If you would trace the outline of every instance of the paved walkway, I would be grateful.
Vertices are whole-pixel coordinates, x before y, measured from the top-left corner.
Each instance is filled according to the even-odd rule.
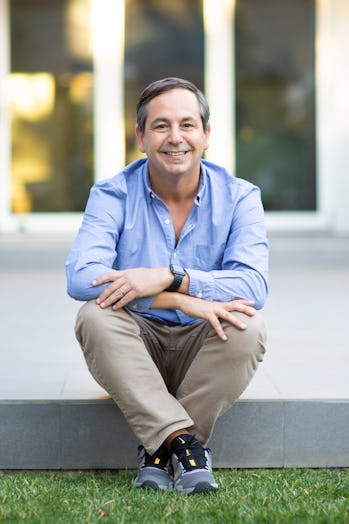
[[[265,311],[269,332],[268,354],[251,384],[243,395],[245,399],[349,399],[349,343],[348,339],[349,257],[349,239],[305,237],[301,238],[271,237],[270,295]],[[74,319],[80,305],[65,294],[64,262],[73,238],[41,238],[23,235],[10,237],[0,237],[0,323],[1,327],[0,348],[0,400],[81,399],[105,398],[106,394],[90,377],[73,334]]]

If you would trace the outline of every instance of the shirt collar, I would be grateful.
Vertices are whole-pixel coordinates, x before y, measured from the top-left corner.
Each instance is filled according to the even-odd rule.
[[[150,203],[153,198],[157,196],[155,194],[152,190],[149,178],[148,159],[144,164],[142,168],[142,174],[144,183],[145,191],[145,195],[148,203]]]
[[[206,186],[207,180],[207,176],[205,166],[201,163],[199,186],[197,194],[195,198],[195,204],[199,206],[201,204]]]
[[[153,191],[150,185],[148,164],[147,160],[142,167],[142,172],[144,183],[147,202],[151,202],[153,198],[158,198],[156,194]],[[197,206],[201,204],[205,189],[207,176],[206,173],[205,166],[201,163],[200,175],[199,186],[197,194],[194,201]]]

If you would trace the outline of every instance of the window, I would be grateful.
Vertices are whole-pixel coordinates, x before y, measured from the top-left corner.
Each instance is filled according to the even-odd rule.
[[[235,21],[236,105],[236,173],[261,187],[266,210],[300,211],[316,210],[315,119],[315,6],[313,0],[237,0]]]
[[[11,190],[12,212],[17,213],[70,211],[82,211],[85,206],[89,189],[93,181],[93,81],[90,20],[90,2],[85,0],[10,0],[11,56],[11,73],[9,77],[9,103],[11,118],[12,152],[11,179]]]

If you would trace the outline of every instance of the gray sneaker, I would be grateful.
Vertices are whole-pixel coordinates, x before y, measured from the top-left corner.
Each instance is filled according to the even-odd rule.
[[[169,474],[170,458],[168,451],[164,446],[160,447],[158,451],[153,455],[149,455],[143,446],[138,446],[138,455],[137,459],[138,465],[138,473],[134,484],[136,488],[148,488],[156,490],[164,490],[173,487],[173,480],[171,475]]]
[[[209,449],[202,446],[193,435],[185,434],[177,437],[173,440],[171,445],[172,457],[172,463],[174,474],[174,488],[181,492],[189,494],[210,491],[214,491],[218,489],[218,485],[215,481],[212,472],[211,457],[211,453]]]

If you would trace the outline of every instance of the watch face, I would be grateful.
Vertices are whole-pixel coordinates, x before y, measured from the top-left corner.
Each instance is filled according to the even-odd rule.
[[[185,273],[182,267],[178,265],[173,265],[173,263],[170,267],[172,273],[177,274],[184,275]]]

